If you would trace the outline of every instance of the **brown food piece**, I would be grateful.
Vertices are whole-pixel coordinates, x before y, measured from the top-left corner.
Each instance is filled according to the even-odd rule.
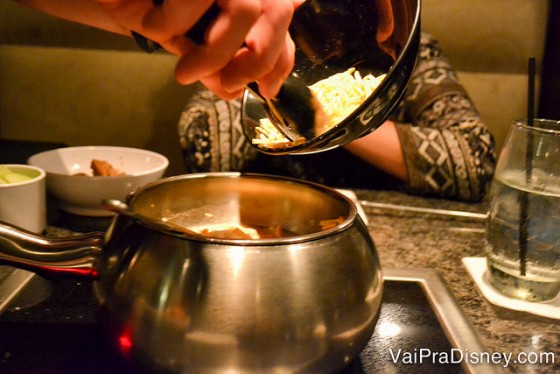
[[[328,219],[320,221],[319,224],[321,226],[321,230],[327,230],[336,226],[344,222],[344,218],[342,217],[337,217],[339,218],[332,219]]]
[[[212,230],[204,229],[199,233],[204,236],[222,239],[252,239],[252,237],[244,232],[238,228],[231,228],[233,229],[217,230]]]
[[[115,176],[126,175],[121,171],[114,168],[109,162],[102,160],[93,159],[90,165],[93,171],[93,176]]]
[[[283,232],[281,225],[275,225],[273,226],[269,226],[265,228],[257,228],[257,232],[258,232],[261,239],[281,238],[284,237]]]

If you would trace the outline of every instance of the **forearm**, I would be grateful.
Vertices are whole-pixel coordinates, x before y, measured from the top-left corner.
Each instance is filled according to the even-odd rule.
[[[407,181],[407,169],[402,147],[399,138],[395,124],[391,121],[387,121],[381,126],[373,132],[346,145],[345,149],[367,162],[392,175],[404,181]]]
[[[98,2],[91,0],[13,0],[22,5],[42,12],[60,18],[90,26],[94,27],[115,33],[130,35],[130,31],[118,25],[101,6]]]
[[[493,138],[458,79],[456,74],[443,54],[437,40],[426,34],[422,34],[420,58],[414,71],[401,106],[396,114],[398,136],[402,147],[408,174],[407,189],[417,194],[429,195],[471,201],[479,201],[485,194],[493,173],[495,163]]]

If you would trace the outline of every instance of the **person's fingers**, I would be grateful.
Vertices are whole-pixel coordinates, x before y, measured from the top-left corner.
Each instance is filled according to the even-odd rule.
[[[143,18],[154,7],[151,0],[125,1],[127,0],[93,0],[100,4],[105,10],[117,23],[130,30],[133,30],[141,33]]]
[[[213,3],[213,0],[202,0],[186,2],[182,0],[163,0],[160,5],[154,5],[153,0],[94,0],[102,5],[106,12],[120,25],[124,28],[137,33],[159,44],[166,50],[179,56],[191,53],[194,48],[193,42],[184,37],[185,33],[192,27]]]
[[[293,50],[290,46],[291,40],[288,35],[288,30],[294,9],[291,2],[272,0],[262,0],[263,12],[261,16],[251,29],[245,40],[246,48],[241,49],[233,58],[229,64],[222,70],[222,84],[226,90],[236,91],[253,81],[261,81],[265,76],[267,91],[274,92],[273,83],[275,83],[278,89],[293,67]]]
[[[216,73],[225,67],[242,46],[249,31],[261,14],[261,4],[259,0],[246,0],[242,1],[224,0],[219,0],[215,2],[220,6],[221,12],[207,31],[204,44],[194,50],[180,59],[176,68],[176,79],[183,84],[187,84]]]
[[[285,40],[285,46],[274,68],[265,76],[259,79],[258,84],[260,93],[267,98],[275,97],[278,93],[283,83],[291,73],[294,61],[295,46],[288,33]]]
[[[142,30],[147,34],[156,42],[164,43],[177,36],[183,35],[195,25],[195,24],[210,7],[214,1],[210,0],[198,0],[185,2],[185,0],[163,0],[161,4],[152,8],[144,17],[142,21]]]
[[[223,87],[221,81],[221,77],[219,73],[217,74],[200,79],[201,83],[218,96],[225,100],[232,100],[241,97],[243,92],[243,88],[237,91],[226,91]]]
[[[261,81],[263,93],[268,96],[276,93],[293,66],[293,45],[286,42],[287,32],[292,15],[300,0],[202,0],[185,2],[185,0],[162,0],[155,6],[153,0],[94,0],[103,6],[110,16],[120,25],[158,43],[166,50],[181,57],[176,66],[176,78],[180,83],[187,84],[202,80],[213,91],[222,97],[237,97],[248,82]],[[196,45],[191,41],[185,35],[214,3],[219,7],[220,11],[215,20],[208,25],[203,45]]]
[[[292,0],[292,2],[295,8],[299,7],[299,6],[305,2],[305,0]]]
[[[259,81],[259,89],[260,93],[267,97],[275,97],[277,94],[282,84],[291,72],[291,67],[293,64],[295,46],[288,34],[285,40],[286,47],[283,51],[278,61],[278,63],[270,73]],[[207,88],[225,100],[231,100],[240,97],[243,92],[244,86],[239,89],[234,91],[226,90],[223,83],[224,77],[224,72],[207,77],[200,80]]]

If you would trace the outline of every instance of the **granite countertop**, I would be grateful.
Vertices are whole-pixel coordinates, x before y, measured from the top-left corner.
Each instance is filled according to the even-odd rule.
[[[368,228],[379,253],[382,267],[394,269],[410,269],[425,268],[434,269],[443,279],[469,320],[475,328],[488,352],[512,353],[514,359],[519,352],[529,353],[554,352],[554,363],[512,364],[503,372],[553,372],[560,370],[560,320],[545,318],[522,312],[518,312],[495,306],[486,300],[479,290],[462,262],[462,257],[483,257],[485,253],[484,249],[485,221],[479,217],[486,212],[487,203],[471,204],[439,199],[422,198],[389,191],[366,191],[360,190],[356,192],[368,217]],[[473,212],[473,217],[456,217],[431,213],[420,213],[404,210],[379,208],[378,205],[388,204],[437,209]]]

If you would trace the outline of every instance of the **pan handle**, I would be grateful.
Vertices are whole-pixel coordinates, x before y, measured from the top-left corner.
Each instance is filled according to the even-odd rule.
[[[48,278],[53,278],[67,275],[86,276],[97,279],[98,273],[96,266],[104,240],[104,233],[97,232],[60,238],[52,238],[35,234],[0,221],[0,263],[31,271],[42,275]]]

